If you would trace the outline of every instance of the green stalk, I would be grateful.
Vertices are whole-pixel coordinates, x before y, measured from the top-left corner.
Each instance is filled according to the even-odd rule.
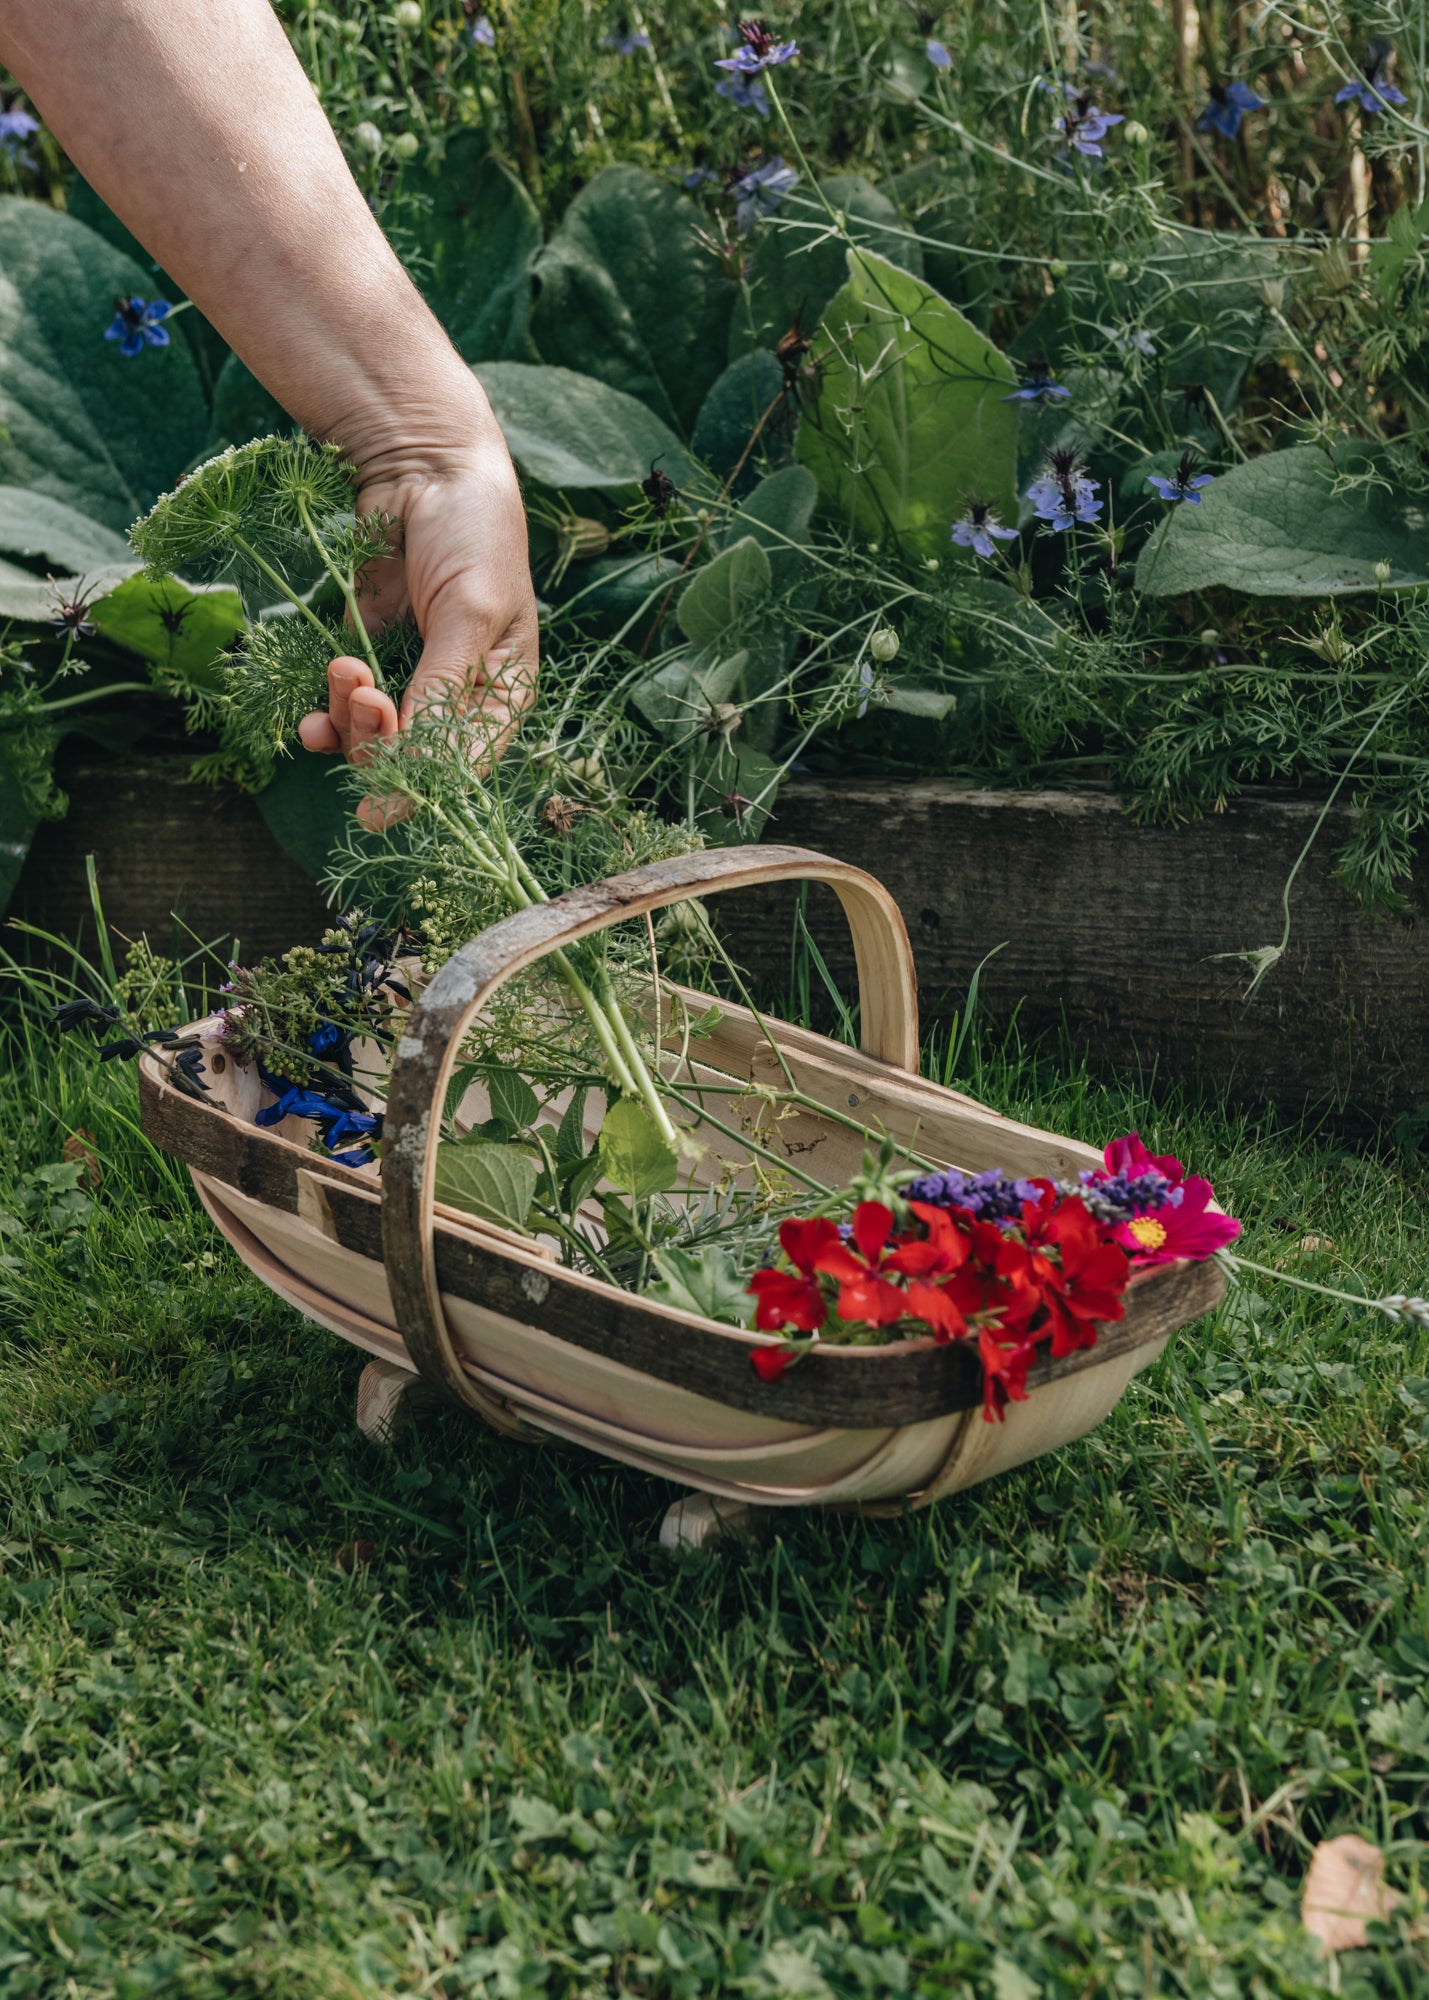
[[[790,149],[798,163],[808,185],[824,209],[839,236],[846,244],[850,242],[845,221],[832,206],[815,176],[803,151],[796,133],[782,102],[771,75],[766,69],[762,74],[762,81]]]
[[[360,611],[352,578],[336,567],[312,520],[306,501],[300,493],[296,496],[299,513],[305,528],[326,570],[342,594],[347,607],[352,628],[374,677],[374,684],[379,690],[385,688],[385,681],[370,637]]]
[[[320,633],[326,642],[331,644],[333,636],[328,627],[292,589],[279,572],[261,556],[257,549],[235,530],[229,530],[229,539],[235,549],[263,575],[313,628]]]
[[[150,683],[120,682],[43,703],[0,722],[0,729],[10,728],[38,716],[46,716],[92,704],[113,695],[157,692]]]

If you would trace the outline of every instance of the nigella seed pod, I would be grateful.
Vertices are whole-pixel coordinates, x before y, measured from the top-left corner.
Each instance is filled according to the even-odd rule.
[[[370,120],[364,120],[357,125],[352,134],[352,141],[360,150],[368,152],[375,156],[381,152],[384,142],[383,134],[378,126]]]
[[[601,522],[587,517],[572,516],[562,521],[557,537],[560,554],[564,560],[593,560],[605,555],[610,547],[610,532]]]
[[[399,4],[394,8],[393,19],[399,28],[408,32],[415,32],[422,26],[423,12],[418,0],[399,0]]]
[[[407,161],[415,157],[420,147],[420,141],[415,133],[408,131],[396,135],[391,142],[390,149],[394,157],[400,161]]]
[[[885,664],[892,661],[897,655],[900,649],[901,641],[898,632],[890,627],[881,627],[873,633],[869,641],[869,649],[875,660]]]

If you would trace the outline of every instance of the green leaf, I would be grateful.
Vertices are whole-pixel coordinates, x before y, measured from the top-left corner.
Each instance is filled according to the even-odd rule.
[[[584,566],[579,576],[576,607],[582,616],[597,614],[624,623],[644,607],[654,613],[670,586],[684,577],[681,564],[657,553],[640,556],[625,555],[600,559]]]
[[[657,1251],[653,1257],[660,1279],[646,1287],[644,1297],[654,1302],[722,1323],[747,1326],[754,1302],[729,1252],[717,1244],[692,1252],[669,1247]]]
[[[73,601],[82,591],[86,594],[118,584],[135,572],[137,565],[132,556],[128,562],[79,575],[66,575],[52,578],[39,576],[17,565],[0,560],[0,619],[11,619],[30,624],[46,624],[54,617],[56,601]]]
[[[246,621],[239,593],[229,586],[190,586],[173,577],[157,578],[140,573],[129,577],[92,605],[91,616],[98,629],[112,641],[169,671],[180,680],[215,688],[220,684],[224,652],[245,628]]]
[[[1429,538],[1422,499],[1395,492],[1393,455],[1360,445],[1338,447],[1333,457],[1311,445],[1266,454],[1234,469],[1203,490],[1200,505],[1176,504],[1161,529],[1146,544],[1137,564],[1136,581],[1142,591],[1157,598],[1219,586],[1258,596],[1329,596],[1373,591],[1382,587],[1373,573],[1378,562],[1390,564],[1390,588],[1429,583]]]
[[[505,1121],[514,1133],[525,1133],[534,1124],[539,1113],[539,1102],[529,1083],[516,1071],[502,1067],[496,1067],[482,1073],[488,1088],[492,1114]]]
[[[608,1109],[600,1130],[598,1149],[603,1174],[613,1186],[637,1201],[673,1187],[679,1171],[676,1153],[663,1136],[646,1108],[634,1099],[617,1099]]]
[[[598,380],[563,368],[490,361],[473,369],[488,395],[513,457],[528,476],[553,489],[605,489],[639,485],[657,460],[678,487],[708,483],[673,432],[638,401]]]
[[[0,202],[0,483],[35,489],[120,532],[150,505],[196,455],[208,430],[207,410],[195,364],[185,340],[126,359],[104,334],[113,317],[115,295],[155,297],[153,276],[82,225],[36,201],[7,197]]]
[[[338,758],[301,751],[278,760],[273,779],[255,797],[266,823],[282,847],[316,881],[323,877],[348,827],[352,804],[340,780],[345,767]]]
[[[869,252],[849,252],[848,281],[829,306],[813,350],[820,369],[820,395],[806,410],[799,433],[798,456],[813,472],[824,495],[860,538],[881,541],[890,531],[909,553],[933,558],[946,552],[950,524],[975,497],[999,511],[1005,521],[1016,520],[1017,404],[1004,401],[1014,378],[1010,362],[960,314],[922,281]]]
[[[437,1201],[495,1224],[525,1232],[539,1177],[539,1164],[531,1155],[513,1146],[470,1137],[438,1145],[435,1178],[435,1196]]]
[[[749,653],[742,650],[723,659],[711,659],[707,653],[671,662],[632,687],[629,698],[658,733],[677,744],[697,734],[715,706],[730,699],[748,668]]]
[[[556,1138],[556,1158],[560,1165],[577,1162],[586,1156],[587,1149],[584,1126],[586,1104],[590,1093],[586,1086],[575,1089],[561,1119]]]
[[[0,741],[0,913],[6,908],[24,864],[37,821],[27,799],[26,790],[3,745]]]
[[[782,402],[783,370],[771,351],[761,348],[738,356],[713,383],[696,417],[691,443],[694,454],[707,462],[721,483],[731,476],[742,458],[745,462],[733,491],[744,492],[756,482],[760,455],[787,459],[790,454],[790,418]],[[749,449],[757,430],[757,442]]]
[[[642,403],[665,423],[687,434],[711,385],[723,366],[734,287],[700,240],[701,215],[689,198],[654,175],[627,163],[604,168],[577,196],[533,267],[538,290],[531,328],[541,355],[551,363],[585,371]]]
[[[204,451],[206,457],[255,438],[274,434],[285,435],[295,428],[293,420],[254,376],[236,354],[230,354],[220,369],[214,389],[211,429]]]
[[[874,705],[893,712],[931,721],[941,721],[956,708],[956,695],[905,683],[894,682],[887,685],[881,692]]]
[[[467,362],[535,359],[529,328],[532,297],[531,263],[542,243],[539,213],[521,181],[487,149],[481,129],[471,128],[453,134],[413,229],[416,247],[428,266],[422,275],[422,292]]]
[[[695,819],[713,845],[742,844],[758,840],[771,815],[785,768],[754,744],[736,741],[731,744],[709,744],[695,759],[696,789],[703,802]]]
[[[133,566],[136,559],[125,537],[56,498],[37,491],[8,486],[0,487],[0,550],[73,573]]]
[[[785,217],[801,226],[761,226],[757,232],[748,276],[749,304],[733,314],[729,352],[735,356],[756,345],[770,347],[796,322],[811,333],[846,279],[846,242],[829,229],[824,211],[814,195],[801,189],[784,206]],[[844,215],[852,242],[921,278],[923,271],[920,245],[897,233],[902,227],[900,213],[887,196],[860,175],[835,176],[821,184],[833,208]]]
[[[746,535],[697,571],[678,602],[677,620],[686,637],[696,646],[711,646],[737,631],[764,608],[771,594],[772,574],[769,560],[753,535]]]
[[[768,475],[740,505],[730,531],[731,536],[752,536],[768,556],[774,593],[781,596],[797,579],[810,538],[810,528],[818,496],[818,483],[805,465],[792,465]]]

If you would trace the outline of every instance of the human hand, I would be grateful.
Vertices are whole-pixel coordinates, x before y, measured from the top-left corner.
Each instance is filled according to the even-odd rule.
[[[329,708],[306,716],[298,733],[305,748],[362,763],[370,744],[404,730],[427,705],[460,706],[488,717],[498,755],[535,692],[539,642],[536,604],[528,566],[525,515],[513,467],[488,412],[489,431],[475,445],[454,449],[417,443],[353,454],[362,469],[358,504],[363,513],[380,512],[399,521],[400,548],[365,571],[361,605],[369,630],[408,614],[414,618],[425,645],[399,711],[389,696],[376,688],[368,664],[350,655],[329,664]],[[357,809],[363,823],[379,828],[400,815],[395,803],[366,800]]]

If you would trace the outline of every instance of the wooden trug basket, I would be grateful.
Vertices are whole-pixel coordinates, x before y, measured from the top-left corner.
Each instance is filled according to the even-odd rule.
[[[899,907],[874,878],[844,863],[800,848],[762,846],[691,854],[637,869],[512,915],[469,942],[438,971],[404,1021],[389,1080],[381,1167],[352,1171],[308,1150],[309,1125],[262,1129],[251,1123],[257,1080],[214,1049],[206,1064],[214,1104],[182,1095],[152,1057],[141,1062],[142,1120],[151,1139],[188,1163],[204,1207],[250,1268],[299,1311],[375,1356],[359,1386],[358,1421],[371,1436],[387,1435],[403,1392],[420,1381],[513,1438],[567,1440],[679,1482],[704,1498],[675,1504],[661,1534],[666,1544],[698,1541],[746,1507],[825,1505],[889,1514],[926,1504],[1086,1434],[1180,1327],[1217,1304],[1225,1282],[1213,1263],[1179,1263],[1136,1273],[1126,1295],[1126,1318],[1101,1328],[1096,1346],[1055,1360],[1044,1352],[1002,1424],[983,1421],[981,1367],[971,1345],[920,1339],[876,1347],[817,1346],[775,1383],[761,1381],[749,1355],[769,1337],[678,1312],[557,1264],[545,1245],[433,1202],[441,1107],[460,1046],[474,1018],[502,983],[558,946],[712,890],[782,881],[827,882],[839,897],[852,932],[860,988],[861,1052],[722,1002],[720,1023],[691,1060],[684,1086],[782,1083],[771,1035],[801,1092],[948,1165],[1064,1178],[1102,1162],[1092,1148],[1004,1118],[959,1093],[920,1079],[916,979]],[[865,1142],[846,1125],[802,1110],[764,1136],[831,1186],[845,1185],[861,1166]],[[724,1133],[697,1127],[709,1150],[693,1177],[708,1184],[741,1155]]]

